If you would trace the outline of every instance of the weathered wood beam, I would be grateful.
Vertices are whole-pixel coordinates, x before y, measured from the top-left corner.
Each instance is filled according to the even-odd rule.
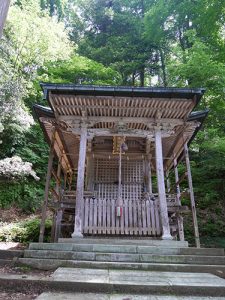
[[[81,132],[79,150],[78,170],[77,179],[76,199],[75,216],[74,233],[73,231],[72,237],[83,237],[82,230],[82,210],[84,191],[84,185],[85,165],[86,156],[87,140],[87,129],[85,125],[81,126]]]
[[[181,197],[179,181],[179,175],[177,165],[177,161],[175,153],[174,155],[174,167],[175,177],[176,187],[177,199],[178,205],[181,205],[180,197]],[[183,217],[179,214],[178,213],[177,219],[178,225],[178,229],[179,239],[182,241],[184,241],[184,234],[183,221]]]
[[[165,188],[164,175],[163,161],[162,146],[162,136],[161,129],[159,126],[155,131],[155,146],[156,166],[157,179],[158,193],[160,210],[160,214],[162,227],[162,239],[172,239],[170,232],[169,220],[168,215],[167,204]]]
[[[200,242],[198,225],[197,218],[195,203],[193,187],[191,171],[190,164],[189,154],[188,147],[187,143],[184,144],[184,149],[186,164],[188,179],[189,188],[191,204],[192,218],[193,218],[194,230],[195,239],[196,247],[199,248],[200,248]]]
[[[58,113],[59,115],[59,110],[62,109],[86,109],[84,108],[92,109],[96,109],[101,110],[99,109],[107,110],[111,111],[112,109],[116,109],[119,111],[130,111],[134,110],[140,112],[146,111],[146,109],[148,109],[152,112],[156,112],[160,109],[157,107],[144,107],[128,106],[130,107],[125,106],[121,106],[113,105],[115,106],[97,105],[89,105],[87,108],[85,104],[81,105],[70,105],[66,104],[64,105],[53,103],[55,109]],[[165,112],[166,111],[167,113],[174,112],[182,112],[182,113],[186,112],[187,109],[185,108],[176,108],[178,107],[171,108],[161,107],[160,110],[161,112]]]
[[[66,153],[70,152],[68,150],[68,148],[65,141],[62,133],[60,129],[60,127],[59,129],[57,125],[57,133],[59,137],[61,143],[63,147],[63,149],[60,149],[62,154],[63,154],[63,157],[65,154],[67,161],[68,159],[69,166],[66,166],[71,168],[71,169],[73,168],[73,164],[71,158],[69,156],[68,157]]]
[[[148,125],[152,123],[153,124],[156,122],[156,118],[150,118],[142,117],[144,118],[136,117],[121,117],[103,116],[105,117],[100,116],[96,117],[94,116],[87,116],[84,120],[88,123],[97,123],[101,122],[114,123],[122,122],[123,123],[139,123],[143,124]],[[66,115],[67,116],[61,115],[58,118],[59,121],[79,123],[84,119],[82,116]],[[163,118],[159,120],[161,124],[181,125],[185,124],[184,123],[183,119]]]
[[[10,0],[1,0],[0,3],[0,39],[2,36],[4,26],[7,16],[10,4]]]
[[[184,127],[182,127],[178,130],[180,131],[178,132],[176,137],[168,152],[166,153],[166,157],[173,157],[174,149],[176,146],[179,140],[183,137]],[[166,163],[165,161],[165,168],[167,169],[170,162],[171,161],[167,161]],[[173,160],[172,161],[173,163]]]
[[[48,166],[46,178],[45,190],[44,197],[44,201],[42,209],[42,217],[40,227],[39,242],[43,242],[44,237],[45,225],[46,218],[47,214],[47,210],[49,193],[50,184],[52,169],[54,154],[55,135],[55,128],[53,128],[51,144],[50,149],[48,162]]]
[[[89,137],[100,136],[108,136],[106,137],[115,136],[119,136],[134,137],[138,137],[152,139],[153,141],[154,137],[154,129],[155,127],[151,128],[153,129],[146,130],[134,129],[121,130],[102,128],[96,128],[88,129],[88,135]],[[162,130],[162,135],[163,137],[167,137],[171,135],[172,134],[171,130]],[[69,129],[72,133],[76,135],[80,135],[81,131],[79,128],[71,128],[73,129]]]

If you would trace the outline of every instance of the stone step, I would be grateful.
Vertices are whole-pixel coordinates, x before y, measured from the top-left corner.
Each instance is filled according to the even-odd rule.
[[[45,250],[64,251],[87,252],[115,253],[132,253],[149,254],[172,255],[194,255],[215,256],[224,256],[224,249],[220,248],[181,248],[153,246],[131,245],[117,245],[89,244],[57,243],[32,243],[28,246],[30,250]]]
[[[212,273],[221,277],[225,278],[225,265],[213,265],[189,264],[181,264],[157,263],[150,263],[120,262],[112,262],[90,261],[68,260],[53,259],[33,258],[18,258],[17,264],[27,265],[31,267],[40,269],[45,270],[54,270],[60,267],[77,268],[109,269],[143,270],[168,272],[166,271],[179,272],[200,272]]]
[[[22,257],[23,255],[24,250],[0,250],[0,259],[13,259],[15,257]]]
[[[181,263],[185,264],[191,263],[198,264],[202,264],[225,265],[225,256],[217,256],[183,255],[158,255],[154,254],[132,253],[112,253],[90,252],[85,252],[65,251],[43,250],[24,250],[24,257],[29,258],[41,258],[48,259],[50,258],[70,260],[79,260],[98,261],[121,262],[138,262],[167,263]]]
[[[0,259],[0,267],[9,266],[13,266],[14,265],[14,261],[11,259]]]
[[[73,285],[73,289],[77,288],[77,292],[81,291],[111,293],[116,292],[144,294],[145,293],[158,294],[156,293],[165,294],[169,294],[200,296],[198,295],[211,296],[225,296],[225,280],[211,274],[203,273],[193,273],[161,272],[129,270],[114,270],[78,268],[74,269],[66,268],[58,268],[52,276],[54,282],[69,290],[71,284]]]
[[[124,294],[119,294],[87,293],[64,293],[60,292],[56,293],[46,292],[47,293],[42,293],[38,298],[37,296],[37,300],[63,300],[61,299],[68,300],[90,300],[88,299],[97,300],[221,300],[225,298],[225,297],[221,298],[222,297],[194,296],[181,296],[171,295],[152,295]]]
[[[59,243],[63,243],[84,244],[92,244],[122,245],[145,245],[150,246],[173,247],[180,247],[185,248],[183,247],[188,247],[188,242],[186,241],[165,240],[162,240],[150,238],[126,238],[122,237],[118,238],[88,238],[84,237],[86,238],[59,238],[58,241]]]
[[[135,294],[139,295],[182,296],[191,296],[193,300],[195,296],[224,297],[225,293],[225,280],[214,275],[205,273],[192,273],[162,272],[127,270],[82,269],[78,268],[74,269],[60,268],[47,278],[42,275],[29,275],[5,274],[0,274],[0,287],[6,291],[11,291],[12,289],[21,293],[25,292],[28,288],[34,292],[53,292],[62,293],[66,292],[73,293],[87,293],[116,294]],[[122,300],[128,300],[126,297]]]

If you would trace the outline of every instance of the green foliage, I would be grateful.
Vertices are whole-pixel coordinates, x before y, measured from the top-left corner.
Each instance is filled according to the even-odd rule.
[[[29,111],[24,102],[24,98],[36,92],[33,86],[33,82],[37,75],[37,70],[46,63],[62,59],[68,59],[73,51],[72,44],[68,37],[68,33],[65,29],[65,25],[52,18],[40,9],[37,2],[31,1],[20,1],[19,5],[15,4],[10,8],[3,39],[1,40],[0,49],[0,111],[1,139],[3,146],[1,150],[0,157],[10,156],[14,153],[15,147],[20,145],[22,139],[25,131],[34,123]]]
[[[82,23],[84,28],[83,33],[83,38],[79,39],[78,51],[81,55],[86,56],[113,68],[120,72],[123,80],[123,84],[144,85],[145,73],[149,73],[148,64],[155,58],[152,52],[152,47],[147,43],[143,37],[143,17],[145,12],[151,3],[151,1],[123,1],[119,0],[113,1],[97,1],[84,0],[80,1],[76,1],[76,6],[80,14],[75,16],[77,21],[78,29],[81,28],[80,23]]]
[[[78,55],[74,55],[70,60],[62,61],[57,62],[45,65],[45,67],[39,72],[43,74],[38,78],[44,81],[60,83],[65,83],[88,84],[107,84],[111,85],[120,84],[121,80],[120,74],[116,71],[109,67],[105,67],[101,64],[87,58]]]
[[[39,233],[40,229],[40,220],[36,218],[32,218],[22,222],[5,224],[4,223],[0,224],[0,241],[5,242],[16,242],[25,243],[34,242],[38,242]],[[51,220],[47,219],[45,225],[45,242],[48,242],[50,239],[51,228],[52,224]]]
[[[29,213],[35,212],[37,208],[39,208],[43,198],[43,192],[44,186],[39,183],[32,181],[27,182],[23,181],[19,181],[21,182],[1,182],[0,185],[0,208],[8,208],[12,206],[15,206],[19,208],[24,212]]]

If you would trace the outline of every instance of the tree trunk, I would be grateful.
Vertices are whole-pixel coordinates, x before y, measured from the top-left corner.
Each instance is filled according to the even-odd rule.
[[[161,66],[162,72],[162,76],[163,86],[166,87],[167,87],[167,83],[166,70],[164,55],[163,51],[161,50],[163,49],[159,49],[160,54]]]
[[[2,37],[3,29],[7,16],[10,3],[10,0],[1,0],[0,3],[0,38]]]
[[[145,70],[144,66],[143,66],[140,71],[140,86],[143,87],[144,85],[145,74]]]

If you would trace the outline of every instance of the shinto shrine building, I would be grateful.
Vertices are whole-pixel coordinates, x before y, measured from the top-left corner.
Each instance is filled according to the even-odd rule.
[[[51,209],[53,213],[53,219],[52,240],[57,241],[59,237],[113,236],[131,236],[151,238],[184,240],[183,214],[191,212],[193,224],[196,246],[200,246],[195,204],[188,151],[188,147],[198,131],[208,111],[193,111],[204,93],[204,89],[170,88],[150,88],[70,85],[66,84],[52,84],[42,83],[44,96],[50,107],[34,105],[34,109],[42,128],[50,148],[39,242],[43,241],[47,211]],[[189,195],[190,201],[189,207],[182,205],[183,192],[180,188],[180,183],[186,176],[189,187],[184,192]],[[179,174],[177,166],[183,159],[186,164],[185,174]]]

